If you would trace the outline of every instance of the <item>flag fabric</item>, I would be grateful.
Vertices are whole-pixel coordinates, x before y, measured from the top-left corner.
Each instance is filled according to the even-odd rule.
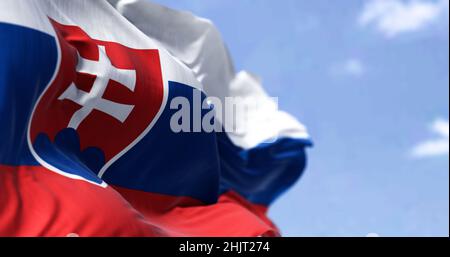
[[[274,100],[267,95],[256,77],[245,71],[236,72],[221,36],[211,22],[188,13],[172,10],[147,1],[133,1],[1,0],[0,5],[0,236],[276,236],[281,234],[267,216],[267,207],[300,177],[306,164],[305,149],[311,142],[304,126],[288,114],[277,109]],[[234,97],[245,103],[255,102],[259,105],[246,105],[245,126],[236,125],[221,115],[220,104]],[[184,105],[187,98],[188,118],[176,119],[181,113],[177,108]],[[195,100],[206,101],[210,96],[214,101],[198,108]]]

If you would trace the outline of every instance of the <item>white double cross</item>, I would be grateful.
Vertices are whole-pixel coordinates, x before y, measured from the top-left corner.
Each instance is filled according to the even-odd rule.
[[[96,75],[96,79],[89,93],[77,88],[73,81],[71,84],[57,100],[63,100],[68,99],[82,106],[82,107],[73,114],[68,125],[69,128],[77,129],[80,124],[84,121],[93,110],[98,110],[111,116],[123,123],[127,119],[134,107],[134,105],[127,105],[111,101],[103,98],[104,93],[110,80],[113,80],[128,88],[130,90],[134,92],[136,80],[136,74],[135,70],[118,69],[112,65],[105,51],[105,46],[98,46],[99,56],[98,62],[82,58],[78,53],[78,63],[76,68],[77,72]]]

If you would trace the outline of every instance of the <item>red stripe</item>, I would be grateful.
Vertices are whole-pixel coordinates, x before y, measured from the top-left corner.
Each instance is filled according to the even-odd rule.
[[[83,236],[156,236],[161,234],[160,230],[150,224],[136,211],[111,187],[103,188],[84,181],[71,179],[50,171],[42,167],[28,166],[13,167],[0,165],[0,236],[64,236],[73,233]]]
[[[266,216],[266,207],[252,204],[232,191],[221,196],[216,204],[206,205],[197,200],[187,197],[171,196],[145,192],[110,186],[103,188],[84,181],[71,179],[37,166],[26,166],[14,167],[0,165],[0,236],[65,236],[71,233],[75,233],[81,236],[255,236],[266,235],[271,236],[278,235],[278,231]]]
[[[118,187],[113,187],[141,213],[148,219],[168,233],[171,236],[262,236],[260,235],[274,236],[278,235],[278,230],[270,221],[266,216],[266,207],[252,204],[247,201],[234,192],[229,192],[220,196],[217,203],[210,205],[205,205],[194,199],[187,197],[182,197],[170,196],[127,189]]]

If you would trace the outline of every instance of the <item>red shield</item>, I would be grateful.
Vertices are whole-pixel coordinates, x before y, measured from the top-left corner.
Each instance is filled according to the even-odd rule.
[[[37,103],[30,124],[30,140],[32,145],[39,134],[45,134],[52,141],[60,131],[69,128],[74,129],[79,137],[79,151],[92,147],[99,149],[103,152],[105,163],[119,155],[138,140],[148,128],[158,113],[163,102],[164,91],[159,54],[157,49],[133,49],[117,43],[104,41],[92,38],[79,27],[64,25],[51,21],[57,33],[60,47],[60,64],[59,69],[53,81],[42,94]]]

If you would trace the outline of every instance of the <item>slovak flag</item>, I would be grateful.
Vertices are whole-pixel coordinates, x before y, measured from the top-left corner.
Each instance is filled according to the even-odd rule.
[[[276,236],[280,234],[277,228],[266,216],[268,206],[301,176],[306,162],[305,149],[311,142],[304,126],[288,114],[277,109],[276,101],[267,95],[256,77],[244,71],[236,73],[220,34],[210,21],[163,7],[145,0],[98,0],[1,0],[0,5],[0,236]],[[239,119],[228,113],[230,102],[245,104]]]

